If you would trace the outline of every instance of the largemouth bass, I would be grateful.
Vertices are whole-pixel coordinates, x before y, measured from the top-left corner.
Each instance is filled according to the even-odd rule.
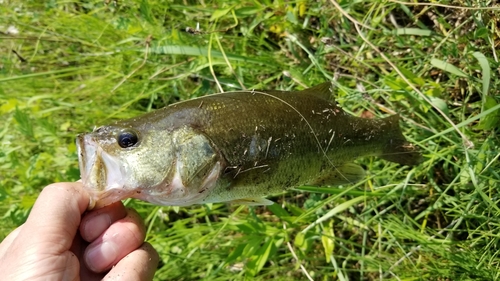
[[[399,128],[399,117],[395,115],[381,119],[368,119],[351,116],[342,110],[330,97],[332,93],[329,82],[298,92],[277,91],[245,91],[216,94],[177,103],[144,115],[97,128],[91,133],[78,135],[77,142],[80,168],[83,185],[91,193],[91,208],[104,206],[126,198],[136,198],[156,204],[182,206],[218,202],[229,202],[256,205],[272,204],[264,196],[302,185],[337,185],[353,183],[363,178],[365,170],[351,161],[362,156],[379,156],[386,160],[405,165],[414,165],[419,162],[420,154],[415,146],[406,141]]]

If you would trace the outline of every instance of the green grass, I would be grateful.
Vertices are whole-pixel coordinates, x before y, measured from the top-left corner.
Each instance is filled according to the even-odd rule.
[[[307,274],[314,280],[491,280],[499,278],[500,232],[500,136],[500,87],[498,54],[500,10],[493,10],[489,1],[434,1],[451,6],[403,4],[397,1],[342,1],[335,5],[330,1],[138,1],[64,1],[4,1],[0,6],[0,152],[0,240],[24,221],[39,191],[50,182],[78,180],[79,174],[74,138],[77,134],[118,119],[139,115],[174,102],[216,92],[242,89],[299,89],[335,78],[337,100],[345,110],[356,115],[381,117],[396,112],[400,114],[405,135],[421,148],[426,160],[418,167],[403,167],[374,158],[359,159],[368,171],[367,179],[353,186],[321,188],[305,187],[271,198],[278,203],[268,208],[218,204],[185,208],[161,207],[130,200],[126,204],[138,210],[148,225],[148,239],[160,253],[161,263],[156,275],[157,280],[308,280]],[[9,26],[16,27],[18,34],[7,33]],[[486,7],[479,9],[462,9],[458,7]]]

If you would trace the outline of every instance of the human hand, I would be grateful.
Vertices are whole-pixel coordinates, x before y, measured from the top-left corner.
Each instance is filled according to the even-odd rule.
[[[26,222],[8,235],[0,245],[0,280],[91,280],[111,279],[122,280],[152,280],[158,263],[158,255],[149,243],[144,243],[145,229],[141,219],[135,211],[125,208],[121,202],[116,203],[97,210],[93,210],[83,215],[89,203],[89,196],[84,190],[81,183],[58,183],[47,186],[38,197]]]

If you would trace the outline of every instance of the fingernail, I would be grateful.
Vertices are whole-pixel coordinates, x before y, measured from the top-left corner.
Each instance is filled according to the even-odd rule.
[[[88,221],[85,226],[84,229],[85,234],[86,238],[90,240],[89,242],[93,241],[95,239],[101,235],[111,224],[111,219],[109,215],[105,213],[97,216]]]
[[[89,249],[87,249],[85,260],[87,265],[92,271],[96,272],[100,272],[104,270],[110,266],[117,258],[118,248],[116,244],[110,241],[107,241],[100,244],[93,246]]]

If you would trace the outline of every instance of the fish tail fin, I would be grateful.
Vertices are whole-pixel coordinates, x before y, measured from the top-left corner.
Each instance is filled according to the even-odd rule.
[[[406,140],[402,134],[399,124],[399,119],[400,119],[398,115],[393,115],[384,119],[389,127],[390,132],[387,134],[388,138],[383,148],[382,153],[380,157],[388,161],[394,162],[402,165],[406,165],[411,166],[419,164],[422,160],[421,154],[416,146]]]

